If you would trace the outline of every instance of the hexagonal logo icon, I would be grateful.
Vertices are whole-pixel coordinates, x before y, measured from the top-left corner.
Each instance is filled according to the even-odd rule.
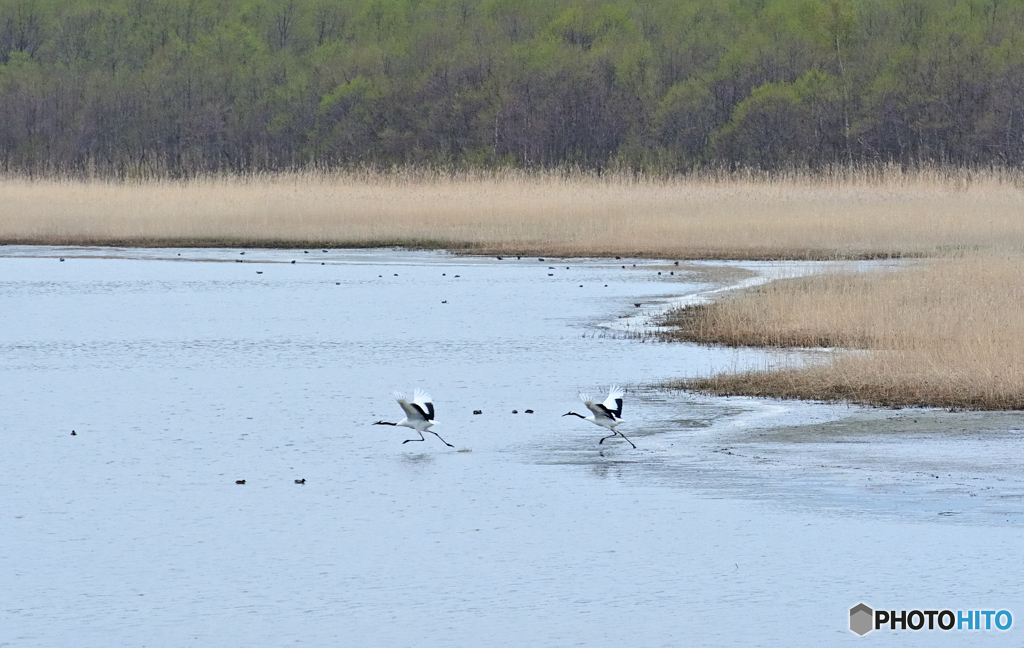
[[[862,602],[850,609],[850,617],[849,626],[851,631],[861,636],[863,636],[872,630],[873,622],[873,609]]]

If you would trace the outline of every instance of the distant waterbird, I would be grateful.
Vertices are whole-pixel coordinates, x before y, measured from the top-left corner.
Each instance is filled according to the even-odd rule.
[[[589,395],[580,393],[580,398],[588,409],[592,412],[591,416],[586,416],[570,411],[562,416],[572,415],[606,428],[614,433],[599,440],[599,444],[603,444],[604,440],[616,436],[620,436],[629,443],[635,449],[636,445],[616,429],[623,421],[621,417],[623,405],[623,398],[624,392],[618,386],[612,386],[609,391],[609,395],[603,403],[594,402]]]
[[[420,439],[410,439],[403,441],[403,444],[413,441],[424,441],[423,432],[429,432],[435,435],[443,443],[449,447],[454,447],[428,428],[438,424],[434,419],[434,408],[431,396],[423,390],[417,389],[414,394],[414,398],[411,404],[401,392],[394,392],[394,397],[407,416],[398,422],[377,421],[373,425],[384,425],[408,427],[418,431]]]
[[[301,478],[303,479],[295,479],[294,482],[296,484],[305,484],[306,482],[305,478]]]

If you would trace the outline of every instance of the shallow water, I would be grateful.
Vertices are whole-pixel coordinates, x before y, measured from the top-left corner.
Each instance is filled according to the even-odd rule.
[[[1009,609],[1022,614],[1021,433],[1011,427],[996,435],[887,436],[874,428],[807,437],[794,427],[878,415],[856,408],[665,393],[646,387],[667,379],[771,363],[771,353],[652,343],[621,333],[642,330],[664,306],[765,276],[810,271],[818,264],[671,264],[646,262],[471,258],[397,251],[137,250],[0,247],[0,399],[4,447],[0,465],[0,646],[414,645],[423,646],[817,645],[862,640],[847,630],[848,608],[861,601],[887,608]],[[577,391],[599,392],[614,381],[627,387],[624,431],[639,449],[615,439],[598,446],[603,429],[562,413],[582,408]],[[402,444],[415,431],[369,424],[402,417],[391,391],[430,390],[444,439]],[[903,633],[905,644],[978,642],[970,633]],[[988,644],[1013,642],[1020,628],[984,634]]]

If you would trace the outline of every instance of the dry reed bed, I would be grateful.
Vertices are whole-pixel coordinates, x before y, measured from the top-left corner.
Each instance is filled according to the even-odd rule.
[[[744,395],[849,401],[889,406],[936,406],[973,409],[1024,409],[1024,257],[1016,254],[934,259],[905,271],[858,274],[827,274],[775,282],[730,299],[673,313],[669,319],[679,327],[678,338],[707,343],[761,346],[823,346],[871,350],[867,353],[837,353],[827,360],[807,366],[783,366],[764,370],[684,381],[677,386],[724,395]]]
[[[183,181],[153,180],[118,182],[98,180],[0,178],[0,242],[32,244],[95,244],[149,246],[321,246],[354,247],[399,245],[492,253],[540,253],[570,256],[614,254],[674,258],[819,258],[928,255],[945,248],[1024,246],[1024,180],[1019,172],[872,169],[818,174],[794,173],[769,178],[750,174],[710,174],[658,179],[619,174],[602,175],[504,172],[449,175],[417,172],[363,173],[300,172],[261,176],[216,176]]]

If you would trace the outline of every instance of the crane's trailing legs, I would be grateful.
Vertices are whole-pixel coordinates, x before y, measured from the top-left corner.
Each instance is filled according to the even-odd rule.
[[[635,450],[636,448],[635,444],[620,432],[616,431],[611,435],[607,436],[600,439],[599,444],[603,444],[603,441],[609,438],[612,438],[616,436],[619,436],[625,440],[630,443],[630,444]]]

